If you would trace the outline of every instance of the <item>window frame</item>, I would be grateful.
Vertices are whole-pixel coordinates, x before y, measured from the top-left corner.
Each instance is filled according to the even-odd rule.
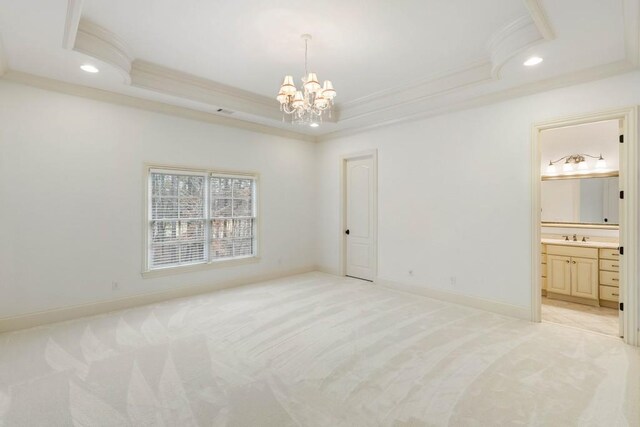
[[[142,274],[143,278],[162,276],[209,269],[258,262],[260,258],[260,178],[258,173],[231,171],[216,169],[150,164],[145,163],[143,170],[143,196],[144,203],[142,211],[143,221],[143,265]],[[192,175],[200,175],[205,177],[205,244],[205,261],[181,265],[151,268],[151,238],[150,227],[152,207],[152,186],[151,173],[177,174],[182,173]],[[250,179],[254,181],[253,199],[254,227],[253,243],[254,251],[253,255],[210,260],[211,230],[211,208],[210,179],[212,175],[227,178]]]

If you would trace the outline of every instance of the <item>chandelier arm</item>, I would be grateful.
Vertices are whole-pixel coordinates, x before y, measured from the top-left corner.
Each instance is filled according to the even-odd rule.
[[[289,106],[289,104],[282,104],[283,106],[283,111],[288,114],[293,114],[296,110],[296,109]]]
[[[591,158],[598,159],[601,157],[599,156],[594,156],[587,154],[582,153],[580,155],[582,156],[586,156]]]

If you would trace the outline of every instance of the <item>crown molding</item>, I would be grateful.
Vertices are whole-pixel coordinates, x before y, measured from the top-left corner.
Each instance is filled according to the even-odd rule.
[[[140,98],[94,88],[64,82],[17,71],[9,70],[2,76],[3,80],[75,96],[144,110],[224,126],[272,135],[301,141],[316,142],[316,136],[304,134],[221,115]]]
[[[67,13],[66,15],[64,32],[62,45],[64,49],[70,50],[74,47],[80,22],[83,0],[68,0]]]
[[[450,104],[431,106],[422,106],[417,113],[380,121],[375,124],[349,128],[318,136],[317,141],[323,142],[358,134],[380,128],[423,119],[444,114],[487,105],[537,93],[598,80],[626,73],[637,69],[637,67],[626,60],[622,60],[581,71],[569,73],[542,81],[526,84],[507,90],[484,95],[467,100]]]
[[[75,40],[74,50],[88,55],[109,64],[118,70],[127,84],[131,81],[130,74],[133,58],[126,44],[113,33],[98,25],[85,19],[80,19]]]
[[[478,61],[467,66],[452,70],[429,77],[418,82],[376,93],[341,106],[339,110],[339,123],[349,122],[396,109],[402,105],[410,105],[463,88],[492,80],[491,72],[492,64],[487,61]]]
[[[552,40],[556,38],[555,33],[551,25],[547,15],[539,0],[524,0],[525,6],[529,13],[539,32],[544,39],[548,41]]]
[[[274,120],[281,120],[281,115],[276,100],[244,90],[226,85],[151,63],[135,59],[131,71],[131,86],[205,103],[216,107],[250,114]]]
[[[487,49],[490,53],[492,68],[491,72],[494,79],[499,79],[501,70],[506,63],[517,54],[536,44],[545,41],[536,24],[530,15],[525,15],[508,24],[493,35],[487,44]]]
[[[628,60],[636,66],[640,66],[640,6],[638,0],[623,0],[624,37],[625,45],[625,53]]]
[[[528,13],[505,26],[492,35],[487,44],[488,57],[461,67],[430,76],[412,83],[377,92],[340,105],[337,113],[340,123],[354,121],[394,110],[404,106],[418,104],[430,98],[450,93],[462,89],[500,79],[501,68],[512,58],[519,53],[535,44],[554,39],[555,35],[544,11],[538,0],[525,0],[525,5]]]

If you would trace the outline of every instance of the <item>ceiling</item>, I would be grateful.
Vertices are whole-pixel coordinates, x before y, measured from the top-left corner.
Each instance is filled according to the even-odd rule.
[[[195,111],[235,124],[320,139],[526,93],[625,72],[638,67],[640,0],[482,0],[326,0],[320,3],[268,0],[223,1],[217,0],[0,0],[0,65],[5,78],[85,94],[105,94],[87,87],[125,96],[128,104],[135,104],[134,99]],[[309,67],[323,79],[332,80],[338,92],[334,118],[316,129],[283,123],[275,97],[284,74],[301,77],[304,71],[304,44],[299,35],[310,32]],[[533,54],[544,58],[542,65],[524,68],[523,61]],[[78,67],[89,62],[101,69],[99,74],[87,74]]]

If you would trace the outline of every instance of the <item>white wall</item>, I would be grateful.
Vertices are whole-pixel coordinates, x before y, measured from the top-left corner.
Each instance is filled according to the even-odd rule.
[[[314,240],[315,216],[315,144],[225,127],[80,98],[0,81],[0,291],[0,318],[42,310],[100,301],[194,285],[222,284],[226,281],[314,266],[315,261]],[[149,279],[142,279],[143,162],[258,172],[261,176],[261,201],[262,257],[259,263]],[[113,281],[119,282],[120,290],[112,291]]]
[[[379,278],[409,285],[448,291],[505,303],[529,310],[531,289],[531,129],[533,123],[569,115],[623,107],[640,103],[640,72],[636,72],[608,79],[520,98],[478,108],[396,125],[323,142],[320,148],[319,215],[318,240],[320,265],[327,271],[338,271],[339,217],[339,156],[368,149],[378,149],[379,217]]]

